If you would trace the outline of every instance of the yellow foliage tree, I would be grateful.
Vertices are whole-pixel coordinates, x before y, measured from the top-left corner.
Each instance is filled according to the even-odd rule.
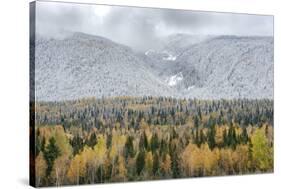
[[[67,168],[69,160],[68,156],[64,155],[63,155],[59,157],[54,161],[53,169],[51,175],[51,176],[54,181],[56,186],[61,186],[64,182],[67,170]]]
[[[45,176],[46,174],[47,164],[45,160],[42,152],[41,151],[37,157],[36,157],[35,161],[35,165],[36,181],[36,186],[40,186],[42,184],[42,180]]]
[[[126,179],[127,173],[127,169],[126,169],[124,157],[120,155],[119,157],[118,155],[117,168],[117,177],[116,175],[117,180],[121,181],[125,181]]]
[[[246,173],[247,171],[249,160],[249,153],[248,146],[246,145],[238,145],[233,153],[233,159],[236,172],[237,173]]]
[[[161,168],[165,176],[168,176],[170,174],[171,166],[171,158],[169,154],[166,154],[164,157],[163,162],[161,164]]]
[[[103,135],[99,135],[98,138],[97,143],[94,148],[94,150],[96,161],[97,166],[100,166],[101,168],[101,178],[102,179],[103,172],[103,165],[106,159],[107,150],[106,141]],[[103,182],[101,181],[103,180],[100,181]]]
[[[215,153],[211,151],[207,143],[201,145],[200,151],[202,152],[200,153],[202,158],[198,158],[202,160],[202,162],[200,164],[202,165],[201,169],[203,169],[203,175],[213,175],[214,173],[215,168],[217,165],[217,161],[218,161],[217,157]]]
[[[256,129],[254,133],[251,138],[252,146],[253,144],[252,151],[253,161],[257,169],[262,170],[260,171],[272,170],[273,168],[273,150],[270,146],[264,131],[263,129]]]
[[[199,168],[201,167],[201,162],[202,162],[200,158],[200,151],[197,145],[190,143],[184,150],[181,157],[182,163],[186,176],[194,176]]]
[[[95,176],[96,165],[97,163],[96,156],[95,152],[91,147],[85,146],[82,152],[81,151],[81,156],[82,156],[85,162],[86,168],[85,179],[88,181],[86,182],[92,183],[94,182]]]
[[[78,154],[72,159],[67,173],[67,177],[70,182],[70,183],[79,185],[80,177],[84,177],[86,172],[86,164],[84,159],[82,155]]]
[[[145,154],[145,165],[146,171],[149,177],[152,173],[153,165],[153,156],[151,151],[149,151],[149,152]]]
[[[53,132],[54,132],[53,135],[56,141],[56,144],[60,150],[61,154],[65,155],[66,156],[70,157],[72,153],[72,148],[67,137],[66,133],[64,131],[63,127],[59,125],[60,126],[55,126]]]
[[[231,174],[233,174],[235,172],[234,169],[233,152],[231,149],[221,149],[220,152],[220,164],[222,169],[220,175]]]

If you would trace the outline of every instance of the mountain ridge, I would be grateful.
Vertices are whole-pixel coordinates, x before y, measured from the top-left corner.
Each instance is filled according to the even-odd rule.
[[[104,37],[81,33],[74,33],[62,39],[55,39],[40,37],[36,38],[35,63],[35,83],[36,99],[40,101],[54,101],[69,100],[95,96],[96,98],[119,96],[169,96],[177,98],[200,98],[204,99],[237,98],[273,98],[273,37],[225,36],[195,36],[193,40],[191,35],[175,35],[176,39],[169,35],[169,41],[164,41],[167,37],[163,39],[163,47],[158,49],[147,51],[142,54],[125,45],[119,44]],[[181,41],[181,36],[183,42],[178,50],[176,46],[177,41]]]

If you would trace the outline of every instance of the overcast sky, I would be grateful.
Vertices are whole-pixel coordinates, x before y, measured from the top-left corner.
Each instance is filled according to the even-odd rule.
[[[77,4],[50,2],[37,2],[36,11],[36,30],[37,34],[50,37],[64,37],[66,32],[82,32],[102,36],[123,44],[136,48],[141,49],[145,46],[152,46],[160,37],[177,33],[183,33],[199,35],[240,35],[255,36],[253,35],[266,36],[273,35],[273,16],[252,15],[242,14],[221,13],[177,10],[165,9],[124,7],[100,5]]]

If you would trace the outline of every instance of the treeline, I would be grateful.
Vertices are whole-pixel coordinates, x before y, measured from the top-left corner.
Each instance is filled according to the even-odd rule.
[[[74,101],[36,103],[36,182],[37,186],[96,183],[145,180],[205,176],[242,174],[273,171],[273,100],[219,100],[215,101],[191,100],[179,100],[171,98],[157,98],[147,97],[139,98],[120,97],[107,99],[86,99]]]

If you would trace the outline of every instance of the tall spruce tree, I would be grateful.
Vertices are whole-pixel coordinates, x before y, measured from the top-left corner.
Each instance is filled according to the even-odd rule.
[[[172,173],[172,177],[175,178],[179,178],[181,174],[180,172],[179,161],[180,161],[178,156],[176,155],[178,154],[173,152],[171,155],[172,159],[171,163]]]
[[[49,176],[52,170],[55,159],[59,156],[60,156],[60,152],[61,153],[57,145],[56,146],[56,141],[54,137],[51,137],[49,141],[49,143],[46,148],[44,152],[44,157],[47,163],[46,175]]]
[[[155,133],[154,133],[151,139],[151,149],[152,153],[156,153],[155,152],[159,147],[158,135]]]
[[[214,149],[215,145],[216,145],[215,138],[216,133],[215,126],[216,125],[212,125],[209,129],[207,136],[207,139],[209,147],[211,150]]]
[[[128,157],[132,157],[130,158],[134,157],[135,153],[134,151],[133,138],[132,136],[128,136],[125,144],[124,153],[125,158],[128,159]]]
[[[136,171],[139,176],[142,172],[145,166],[145,152],[146,151],[142,150],[138,153],[138,155],[136,159]]]
[[[158,153],[154,153],[153,158],[153,167],[152,171],[154,176],[156,176],[157,175],[159,170],[160,164]]]

